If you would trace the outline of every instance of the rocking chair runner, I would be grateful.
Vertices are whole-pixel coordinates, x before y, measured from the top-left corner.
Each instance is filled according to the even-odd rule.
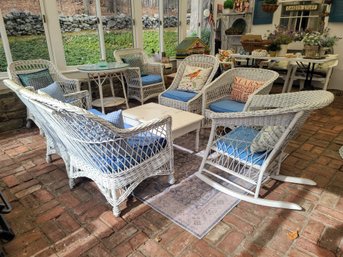
[[[298,210],[302,209],[298,204],[281,201],[263,199],[259,197],[260,190],[263,183],[270,178],[281,181],[309,185],[317,185],[310,179],[279,175],[283,156],[283,152],[288,142],[302,125],[312,110],[323,108],[331,103],[334,99],[333,94],[325,91],[305,91],[303,92],[269,95],[257,95],[253,96],[245,112],[231,113],[216,113],[206,109],[206,116],[212,118],[212,128],[206,151],[201,165],[197,175],[200,179],[217,189],[236,198],[253,203],[266,206]]]

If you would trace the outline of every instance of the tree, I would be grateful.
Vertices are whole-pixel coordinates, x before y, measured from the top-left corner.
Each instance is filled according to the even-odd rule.
[[[84,14],[89,15],[90,15],[90,0],[83,0]]]

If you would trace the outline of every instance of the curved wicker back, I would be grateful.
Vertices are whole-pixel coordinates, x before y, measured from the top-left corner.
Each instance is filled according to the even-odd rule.
[[[51,61],[43,59],[37,59],[33,60],[21,60],[12,62],[8,66],[8,71],[10,78],[20,85],[22,84],[17,74],[24,74],[39,71],[44,69],[48,69],[51,76],[54,81],[60,82],[60,84],[65,93],[71,93],[75,92],[80,91],[79,84],[77,80],[68,79],[60,73]]]
[[[114,56],[117,63],[118,62],[123,63],[123,58],[128,57],[140,57],[143,62],[143,64],[148,62],[148,58],[143,49],[139,48],[129,48],[125,49],[115,50],[113,53]],[[132,65],[130,66],[134,66],[136,65]],[[137,67],[139,67],[138,65]]]

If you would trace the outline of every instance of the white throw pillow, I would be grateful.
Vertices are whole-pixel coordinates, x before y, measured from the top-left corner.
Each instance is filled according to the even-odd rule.
[[[279,126],[266,126],[261,129],[261,130],[253,140],[251,145],[250,148],[251,152],[261,152],[269,150],[274,148],[275,145],[279,139],[286,129],[285,127]]]
[[[181,81],[178,87],[178,90],[190,91],[195,92],[199,92],[204,86],[212,70],[212,68],[204,68],[187,65],[186,66]]]

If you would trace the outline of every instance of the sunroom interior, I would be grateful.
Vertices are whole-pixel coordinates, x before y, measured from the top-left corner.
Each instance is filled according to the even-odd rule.
[[[307,256],[343,256],[343,0],[115,0],[1,0],[0,10],[0,256]]]

